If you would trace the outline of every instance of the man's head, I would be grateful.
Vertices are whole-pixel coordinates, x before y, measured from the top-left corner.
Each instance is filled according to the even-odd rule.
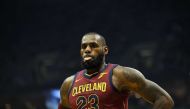
[[[81,42],[81,48],[80,52],[82,59],[82,66],[87,69],[93,69],[100,68],[101,66],[105,61],[105,55],[108,54],[108,48],[106,44],[106,42],[103,36],[102,36],[97,33],[91,32],[92,33],[88,33],[83,36]]]

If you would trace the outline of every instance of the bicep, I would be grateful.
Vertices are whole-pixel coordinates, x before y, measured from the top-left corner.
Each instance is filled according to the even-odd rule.
[[[151,103],[155,103],[155,101],[161,97],[163,97],[167,100],[170,100],[171,98],[169,94],[162,88],[157,84],[152,81],[146,79],[145,87],[143,87],[136,92],[138,93],[146,100]]]
[[[158,85],[152,81],[149,80],[145,78],[143,74],[139,71],[135,69],[126,67],[124,68],[123,69],[123,76],[121,76],[121,77],[123,81],[123,83],[125,83],[122,87],[122,89],[127,89],[133,91],[139,95],[143,98],[150,103],[154,103],[157,98],[161,96],[163,96],[167,98],[170,97],[168,93]]]
[[[119,82],[118,82],[119,84],[118,85],[120,90],[124,91],[125,90],[135,91],[135,92],[139,90],[143,87],[145,87],[146,83],[145,85],[146,81],[145,83],[146,80],[144,76],[137,70],[132,68],[126,67],[120,67],[122,66],[118,67],[117,73],[116,77],[117,76]]]
[[[68,92],[71,86],[72,82],[74,78],[74,76],[70,76],[72,77],[68,77],[63,83],[60,89],[60,102],[62,106],[66,108],[70,108],[68,96]]]
[[[136,91],[139,95],[152,104],[153,103],[154,103],[158,96],[161,96],[164,92],[162,88],[152,81],[146,79],[144,85],[145,83],[144,87],[138,88],[140,89]]]

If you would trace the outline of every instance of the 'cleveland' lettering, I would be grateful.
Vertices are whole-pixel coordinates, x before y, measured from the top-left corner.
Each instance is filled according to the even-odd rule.
[[[91,91],[97,91],[106,92],[106,82],[99,82],[97,83],[92,83],[76,86],[78,87],[73,87],[72,92],[72,96],[76,96],[78,94]]]

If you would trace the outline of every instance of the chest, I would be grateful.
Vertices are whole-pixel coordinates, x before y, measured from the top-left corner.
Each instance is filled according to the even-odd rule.
[[[97,103],[99,107],[110,104],[112,104],[115,102],[117,102],[117,99],[113,99],[114,97],[118,97],[118,93],[115,92],[112,87],[110,80],[109,75],[107,75],[99,76],[102,74],[98,75],[94,78],[88,79],[81,76],[75,77],[77,78],[73,81],[73,85],[70,92],[69,97],[69,101],[70,103],[74,108],[77,107],[83,106],[90,107],[96,106]]]
[[[73,84],[70,94],[70,96],[72,99],[76,99],[80,96],[83,96],[88,98],[90,95],[94,95],[98,97],[100,101],[101,100],[102,101],[109,98],[109,95],[113,93],[110,83],[108,79],[109,78],[98,78],[100,79],[96,78],[89,79],[83,78],[76,78],[76,79]]]

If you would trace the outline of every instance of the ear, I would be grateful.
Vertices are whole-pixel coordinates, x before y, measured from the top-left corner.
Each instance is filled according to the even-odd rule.
[[[104,54],[107,55],[109,51],[108,47],[106,45],[104,48]]]

